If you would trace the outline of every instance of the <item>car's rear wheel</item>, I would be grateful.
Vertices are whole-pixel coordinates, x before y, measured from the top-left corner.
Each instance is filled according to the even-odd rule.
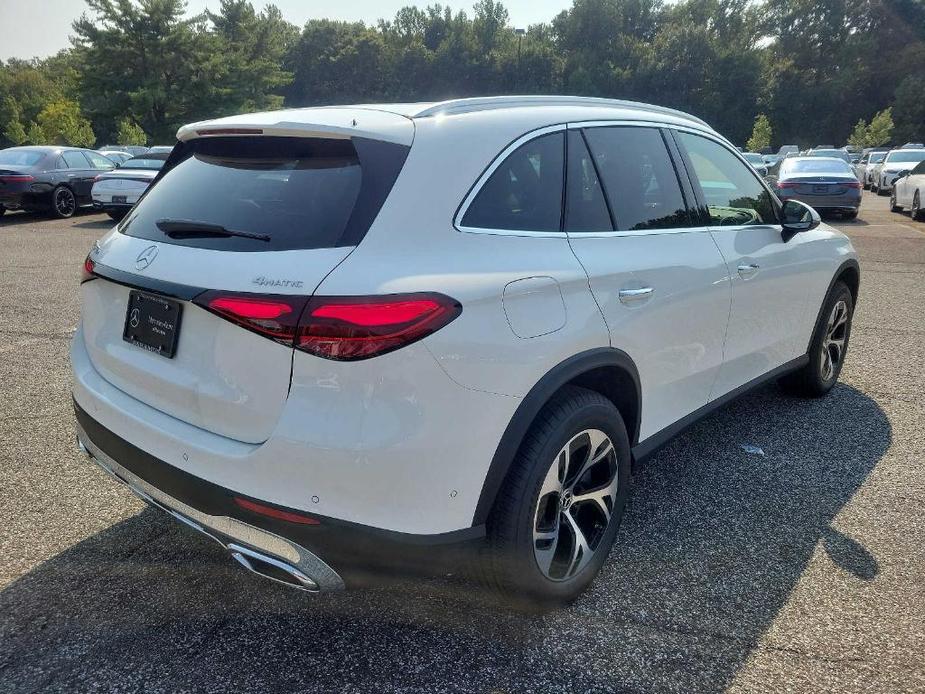
[[[883,181],[881,180],[878,184],[876,191],[876,192],[879,196],[883,196],[887,194],[888,194],[889,191],[885,190],[884,189]]]
[[[528,602],[531,606],[550,607],[570,602],[586,589],[601,568],[612,545],[621,520],[630,481],[630,443],[620,413],[610,400],[593,391],[569,386],[561,390],[541,411],[516,456],[488,522],[488,548],[481,554],[478,569],[482,581],[513,603]]]
[[[0,205],[0,216],[3,216],[6,211],[6,208],[2,205]]]
[[[917,190],[913,197],[912,205],[910,211],[911,218],[916,221],[925,221],[925,214],[921,206],[920,196]]]
[[[834,285],[827,298],[819,315],[808,353],[809,361],[803,368],[780,379],[781,386],[793,394],[810,397],[820,397],[828,393],[838,380],[848,349],[854,307],[851,291],[844,282],[838,281]]]
[[[858,210],[852,210],[854,211],[847,212],[843,215],[845,219],[850,220],[856,219],[858,215]]]
[[[117,221],[121,221],[126,216],[127,212],[123,211],[108,211],[107,214],[112,220]]]
[[[77,208],[76,198],[71,190],[64,186],[59,186],[52,192],[52,204],[51,211],[54,216],[58,218],[70,218],[75,212]]]
[[[890,193],[890,212],[900,212],[902,208],[897,205],[896,196],[896,187],[895,184]]]

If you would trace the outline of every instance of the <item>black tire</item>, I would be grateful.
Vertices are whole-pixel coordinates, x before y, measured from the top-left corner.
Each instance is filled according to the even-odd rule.
[[[2,205],[0,205],[0,216],[3,216],[6,211],[6,208]]]
[[[879,183],[876,189],[876,192],[878,196],[884,196],[890,193],[888,192],[890,191],[885,191]]]
[[[52,193],[52,199],[50,211],[53,216],[60,219],[71,218],[77,209],[77,201],[73,192],[65,186],[58,186]]]
[[[844,219],[848,220],[852,220],[856,219],[858,215],[858,212],[859,211],[855,210],[850,212],[844,213]]]
[[[124,211],[107,211],[107,215],[114,221],[121,221],[128,213]]]
[[[911,218],[915,221],[925,221],[925,210],[922,210],[919,192],[917,190],[913,197],[912,205],[910,211]]]
[[[622,517],[630,483],[630,444],[621,415],[612,402],[598,393],[567,385],[544,406],[525,437],[499,494],[487,524],[487,542],[474,567],[476,577],[510,604],[521,608],[550,609],[570,602],[583,592],[597,575],[611,548]],[[553,494],[539,495],[553,473],[567,479],[568,472],[562,472],[562,450],[576,439],[575,460],[581,460],[581,438],[587,430],[602,433],[612,441],[614,456],[605,460],[608,477],[595,485],[590,480],[604,462],[589,466],[571,488],[552,499]],[[573,554],[581,544],[563,515],[590,520],[591,533],[581,535],[594,550],[583,565],[584,558],[558,564],[578,569],[572,576],[567,568],[562,577],[551,577],[540,568],[536,553],[544,541],[535,540],[534,531],[540,523],[541,505],[554,516],[556,540],[549,540],[552,557],[563,551],[563,559]],[[609,499],[611,508],[609,522],[594,501],[580,500],[579,494],[591,491],[586,485],[612,487],[615,482],[617,491]],[[577,489],[575,505],[571,508],[573,489]],[[587,445],[588,457],[597,452]],[[580,490],[581,480],[587,480]]]
[[[803,368],[780,379],[779,384],[789,393],[805,397],[821,397],[828,393],[837,381],[848,351],[854,306],[851,291],[844,282],[838,281],[833,286],[820,311],[808,352],[809,361]],[[832,318],[839,303],[843,304],[846,315],[841,331],[829,332]],[[836,362],[833,356],[835,348],[828,340],[833,337],[843,342]],[[829,359],[832,367],[831,372],[827,373],[824,351],[829,352]]]
[[[903,211],[901,207],[897,205],[896,198],[896,189],[895,184],[890,193],[890,199],[889,203],[890,207],[890,211],[895,213]]]

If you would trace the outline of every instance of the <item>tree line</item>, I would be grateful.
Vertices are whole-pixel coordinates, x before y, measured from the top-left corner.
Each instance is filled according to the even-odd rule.
[[[0,145],[55,143],[80,145],[169,143],[184,123],[236,113],[287,107],[384,101],[423,101],[503,93],[566,94],[633,99],[681,109],[703,118],[736,143],[809,146],[821,143],[839,145],[880,131],[873,118],[888,108],[894,142],[925,139],[925,4],[920,0],[678,0],[578,0],[546,23],[514,28],[501,1],[479,0],[468,13],[441,6],[405,7],[373,26],[358,22],[311,20],[300,28],[286,21],[273,4],[257,10],[249,0],[222,0],[218,10],[187,17],[184,0],[87,0],[87,12],[73,24],[72,46],[47,59],[12,59],[0,64]]]

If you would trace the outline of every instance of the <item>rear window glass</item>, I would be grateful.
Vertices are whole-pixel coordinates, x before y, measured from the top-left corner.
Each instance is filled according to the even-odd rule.
[[[502,161],[479,191],[463,217],[462,226],[483,229],[560,232],[563,176],[564,138],[560,131],[536,138],[522,145]]]
[[[140,169],[159,170],[165,165],[165,159],[161,158],[160,159],[152,158],[139,157],[137,158],[132,158],[125,161],[120,168],[125,169]]]
[[[408,147],[358,138],[347,139],[260,137],[202,138],[179,145],[159,178],[119,228],[127,235],[183,245],[224,250],[259,251],[322,248],[357,244],[374,219],[403,164]],[[184,231],[183,222],[190,223]]]
[[[845,161],[834,159],[809,159],[787,160],[781,168],[781,172],[794,173],[853,173],[849,165]]]
[[[36,164],[44,155],[42,151],[8,149],[0,151],[0,164],[10,165],[31,166]]]

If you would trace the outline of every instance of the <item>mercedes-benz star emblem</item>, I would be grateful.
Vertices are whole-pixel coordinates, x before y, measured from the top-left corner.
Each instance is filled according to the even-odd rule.
[[[141,271],[149,267],[156,257],[158,252],[157,246],[152,245],[143,250],[136,258],[135,266],[137,270]]]

